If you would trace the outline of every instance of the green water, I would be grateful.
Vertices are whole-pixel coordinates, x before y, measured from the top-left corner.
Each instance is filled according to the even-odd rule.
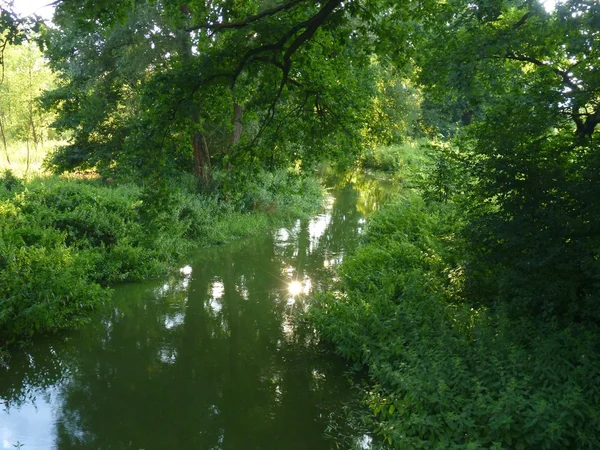
[[[0,369],[0,448],[49,449],[296,449],[369,448],[370,438],[354,429],[343,413],[354,395],[344,374],[345,364],[319,345],[313,328],[295,319],[295,312],[309,306],[313,292],[324,289],[332,282],[333,268],[355,244],[364,224],[364,215],[378,206],[386,195],[377,183],[367,187],[351,184],[333,191],[326,211],[307,220],[230,245],[200,250],[193,260],[168,279],[117,287],[111,307],[100,313],[82,330],[38,342],[25,354],[15,355],[7,368]]]

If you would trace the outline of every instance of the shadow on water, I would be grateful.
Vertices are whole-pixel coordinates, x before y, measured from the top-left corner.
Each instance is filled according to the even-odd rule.
[[[352,183],[335,187],[326,210],[306,221],[230,245],[202,250],[193,263],[181,268],[180,273],[162,281],[118,286],[110,309],[100,313],[84,330],[39,342],[24,355],[15,355],[8,368],[0,371],[0,448],[11,448],[24,443],[24,449],[337,449],[340,438],[354,435],[357,447],[368,448],[368,439],[345,423],[341,410],[354,396],[344,376],[344,363],[323,350],[313,329],[294,319],[294,312],[307,306],[313,291],[326,289],[333,277],[332,269],[356,243],[364,225],[365,215],[378,207],[389,195],[379,182],[355,178]]]

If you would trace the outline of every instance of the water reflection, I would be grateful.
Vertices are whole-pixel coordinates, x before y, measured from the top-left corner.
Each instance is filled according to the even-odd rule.
[[[294,320],[294,311],[307,306],[312,291],[326,288],[332,281],[331,269],[355,243],[363,223],[363,212],[356,207],[360,196],[355,189],[348,187],[337,191],[323,213],[270,234],[225,247],[205,249],[194,263],[185,266],[166,281],[118,287],[112,308],[105,311],[85,329],[37,344],[28,354],[14,356],[7,371],[0,373],[0,445],[6,449],[22,442],[26,449],[162,449],[166,448],[215,449],[336,449],[338,436],[352,434],[338,412],[350,393],[339,361],[320,350],[314,330]],[[354,440],[362,446],[370,438],[358,434]],[[325,432],[335,428],[336,434]]]

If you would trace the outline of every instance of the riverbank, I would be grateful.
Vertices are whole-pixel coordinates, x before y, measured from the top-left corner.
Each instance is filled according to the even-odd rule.
[[[314,179],[299,177],[287,171],[281,171],[273,174],[263,173],[227,199],[194,193],[194,183],[183,180],[170,188],[169,203],[158,213],[148,217],[144,202],[146,198],[143,189],[132,184],[113,186],[98,180],[52,177],[38,177],[25,181],[6,172],[0,179],[0,319],[0,354],[7,357],[7,348],[27,342],[33,336],[76,327],[86,322],[90,311],[108,300],[114,283],[152,278],[167,273],[176,262],[195,249],[205,246],[221,244],[250,235],[292,218],[307,215],[319,208],[322,201],[322,189]]]
[[[600,362],[600,328],[592,321],[568,322],[523,315],[515,316],[500,300],[493,298],[482,300],[473,289],[474,276],[468,277],[465,268],[471,264],[472,250],[464,236],[465,212],[459,196],[451,197],[445,166],[432,160],[432,168],[400,172],[399,177],[406,180],[404,198],[384,208],[369,220],[361,246],[339,266],[340,283],[331,291],[318,299],[310,314],[323,339],[333,343],[337,352],[368,372],[368,382],[361,385],[365,408],[361,413],[372,432],[382,437],[384,447],[403,449],[439,448],[474,449],[553,449],[572,448],[591,449],[600,447],[600,391],[598,385]],[[439,185],[429,182],[430,191],[422,189],[413,174],[428,172]]]
[[[344,411],[361,400],[347,383],[345,362],[320,347],[312,325],[297,315],[308,307],[312,294],[332,284],[333,268],[353,249],[362,232],[366,216],[393,195],[387,182],[378,187],[362,177],[345,182],[328,176],[324,207],[306,219],[291,220],[229,244],[202,248],[180,262],[172,274],[149,281],[117,284],[108,306],[94,311],[89,322],[79,329],[37,339],[23,351],[15,351],[6,367],[0,367],[0,438],[5,445],[37,450],[52,448],[205,448],[315,450],[362,448],[371,441],[356,421],[348,420]]]

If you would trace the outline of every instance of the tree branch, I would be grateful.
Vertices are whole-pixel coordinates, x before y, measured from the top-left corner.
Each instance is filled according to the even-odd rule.
[[[595,128],[600,122],[600,109],[595,109],[590,113],[580,113],[579,111],[581,106],[573,94],[571,94],[572,100],[571,111],[570,115],[576,126],[576,133],[579,139],[584,139],[594,133]],[[561,70],[535,58],[524,55],[510,53],[506,55],[506,59],[528,62],[540,67],[546,67],[562,78],[564,84],[571,89],[574,94],[581,94],[582,90],[571,78],[568,71]],[[575,67],[579,62],[571,65],[571,68]],[[584,121],[583,117],[586,117]]]
[[[216,23],[204,23],[186,29],[187,32],[203,29],[210,29],[213,33],[218,30],[223,29],[238,29],[243,28],[254,22],[258,21],[264,18],[278,14],[280,12],[288,10],[300,3],[307,1],[308,0],[292,0],[288,2],[273,8],[267,9],[255,15],[252,15],[241,21],[236,22]]]
[[[526,22],[533,14],[531,11],[529,11],[523,15],[519,21],[515,23],[512,27],[514,29],[516,29],[524,25]]]
[[[571,80],[567,72],[556,68],[535,58],[524,55],[514,53],[510,53],[506,55],[507,59],[515,60],[525,62],[529,62],[537,66],[541,67],[545,67],[551,70],[561,77],[566,85],[573,90],[576,91],[580,90],[579,86]]]
[[[251,60],[261,54],[268,52],[284,51],[287,42],[300,31],[304,30],[291,44],[285,51],[283,58],[283,63],[281,68],[283,72],[283,85],[287,82],[291,65],[291,58],[296,51],[307,41],[308,41],[323,24],[334,10],[342,3],[342,0],[329,0],[322,9],[309,19],[294,26],[283,35],[277,43],[264,45],[247,51],[238,64],[234,72],[232,79],[232,84],[234,84],[241,73]]]

